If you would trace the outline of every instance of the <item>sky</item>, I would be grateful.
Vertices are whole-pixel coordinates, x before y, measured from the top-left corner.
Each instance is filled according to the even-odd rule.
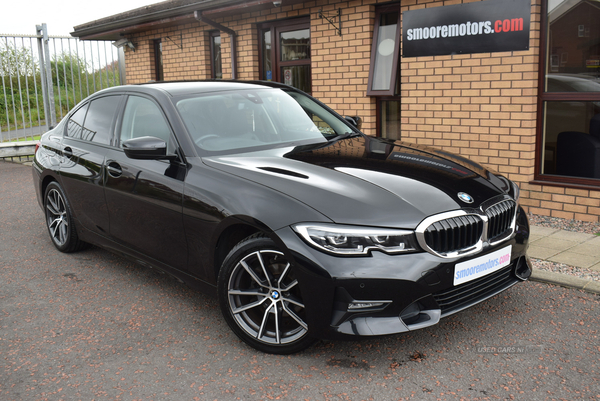
[[[0,34],[36,35],[36,26],[46,22],[49,35],[54,36],[69,35],[73,30],[73,26],[79,25],[109,16],[144,6],[161,2],[161,0],[103,0],[99,1],[71,0],[50,1],[46,0],[9,0],[3,2],[2,11],[0,15]]]

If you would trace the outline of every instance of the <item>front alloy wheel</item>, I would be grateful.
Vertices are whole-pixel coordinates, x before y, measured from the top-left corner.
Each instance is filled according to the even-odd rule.
[[[305,309],[293,268],[271,239],[261,236],[252,236],[238,244],[227,257],[219,276],[219,288],[222,311],[229,325],[240,338],[253,347],[264,352],[283,354],[297,352],[307,347],[314,341],[308,334],[308,326],[306,322]]]

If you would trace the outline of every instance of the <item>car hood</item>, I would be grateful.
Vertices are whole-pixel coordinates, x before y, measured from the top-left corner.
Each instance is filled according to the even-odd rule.
[[[508,193],[509,185],[507,180],[490,172],[478,164],[459,156],[422,146],[417,146],[398,141],[394,142],[360,135],[323,144],[264,150],[239,154],[204,157],[204,163],[212,167],[277,190],[302,202],[318,211],[336,223],[405,228],[414,228],[426,217],[437,213],[464,208],[478,208],[482,202],[495,196]],[[470,204],[460,200],[458,194],[462,192],[469,194],[474,201]]]

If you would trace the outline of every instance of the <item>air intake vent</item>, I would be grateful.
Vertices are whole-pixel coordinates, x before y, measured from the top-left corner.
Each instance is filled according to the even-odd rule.
[[[468,249],[476,245],[482,236],[484,223],[481,218],[475,215],[465,215],[445,219],[433,223],[424,231],[424,239],[430,249],[440,254],[446,254]]]
[[[506,200],[489,207],[485,212],[488,219],[488,228],[487,235],[490,242],[506,234],[512,230],[514,220],[516,212],[516,205],[514,201],[510,200]]]
[[[510,265],[500,270],[470,282],[433,294],[434,298],[439,305],[441,309],[443,317],[468,307],[475,304],[496,294],[520,281],[510,272],[514,266]]]

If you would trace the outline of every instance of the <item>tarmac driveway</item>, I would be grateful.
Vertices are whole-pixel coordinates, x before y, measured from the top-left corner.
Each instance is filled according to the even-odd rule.
[[[600,296],[527,281],[492,299],[442,321],[439,325],[409,334],[349,342],[320,342],[299,355],[285,356],[264,355],[242,344],[222,321],[216,300],[190,289],[172,279],[96,248],[73,254],[61,254],[51,245],[34,192],[30,167],[0,161],[0,400],[67,399],[253,400],[266,399],[352,400],[439,399],[599,399],[600,391]]]

